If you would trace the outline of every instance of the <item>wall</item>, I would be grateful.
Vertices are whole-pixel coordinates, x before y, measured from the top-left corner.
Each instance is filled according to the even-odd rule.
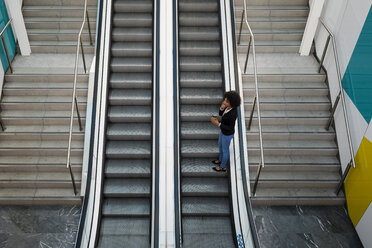
[[[372,240],[370,236],[372,224],[372,208],[371,204],[372,198],[372,126],[371,121],[372,111],[372,46],[371,42],[372,30],[372,0],[328,0],[325,4],[323,9],[322,18],[335,35],[343,90],[345,94],[346,106],[351,132],[356,165],[355,169],[351,168],[345,184],[345,189],[349,215],[365,247],[372,247]],[[335,114],[335,121],[342,168],[344,170],[351,157],[348,146],[345,123],[341,103]],[[339,91],[335,62],[331,45],[325,60],[324,65],[328,72],[331,95],[333,103]],[[316,50],[319,58],[322,54],[327,35],[324,28],[319,28],[315,38]]]

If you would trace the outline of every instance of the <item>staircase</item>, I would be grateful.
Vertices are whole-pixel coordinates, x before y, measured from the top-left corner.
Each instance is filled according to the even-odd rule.
[[[344,197],[341,192],[339,196],[334,193],[340,178],[340,164],[338,154],[338,148],[334,129],[326,130],[326,126],[330,113],[331,104],[329,99],[326,81],[326,75],[317,71],[319,64],[313,55],[306,57],[301,57],[298,53],[308,13],[308,1],[304,0],[247,0],[248,20],[255,35],[256,43],[259,91],[260,95],[265,165],[258,184],[256,197],[252,198],[252,204],[275,205],[333,205],[344,204]],[[260,159],[259,138],[257,113],[255,109],[251,129],[247,131],[247,140],[251,183],[253,184]],[[252,58],[250,58],[247,73],[243,74],[244,103],[246,114],[247,128],[253,99],[255,92],[255,84],[252,67]],[[244,31],[241,44],[238,46],[240,65],[244,65],[248,41],[248,33]],[[243,1],[237,0],[235,8],[236,27],[240,27],[240,23]]]
[[[23,0],[24,4],[22,10],[31,48],[32,53],[55,53],[59,54],[72,53],[76,53],[77,35],[79,32],[82,24],[84,11],[84,0]],[[88,0],[88,14],[90,21],[93,43],[95,36],[95,28],[97,8],[97,0]],[[93,53],[94,47],[90,42],[87,23],[82,35],[85,53]]]
[[[5,78],[4,95],[1,105],[1,118],[5,126],[5,131],[0,133],[1,175],[0,204],[36,204],[80,204],[80,195],[74,196],[70,175],[66,166],[66,162],[71,106],[72,83],[73,79],[72,75],[54,75],[49,78],[41,74],[7,74]],[[72,167],[78,190],[80,189],[81,172],[83,152],[84,133],[79,131],[78,124],[75,120],[74,127],[72,149]],[[87,85],[88,76],[84,75],[79,78],[78,88],[77,92],[84,126],[86,105]]]
[[[103,195],[101,223],[98,247],[151,247],[151,203],[152,161],[152,118],[153,58],[153,0],[114,0],[113,4],[111,37],[112,41],[111,46],[110,77],[108,95],[105,162],[104,167]]]
[[[229,195],[229,173],[214,172],[211,160],[218,158],[218,141],[219,129],[210,122],[211,115],[217,115],[222,99],[224,88],[222,70],[222,60],[219,1],[215,0],[200,1],[196,0],[179,0],[179,65],[180,97],[181,167],[181,191],[183,247],[235,247],[233,236]]]
[[[85,117],[88,86],[88,74],[84,74],[81,58],[78,70],[77,96],[82,121],[83,131],[79,130],[77,117],[74,121],[71,158],[72,168],[78,192],[74,196],[70,173],[66,166],[71,108],[71,104],[77,36],[82,23],[83,11],[83,0],[24,0],[23,12],[32,52],[31,56],[23,57],[17,54],[12,64],[14,71],[13,75],[8,72],[5,76],[3,95],[0,115],[6,130],[0,133],[0,166],[1,170],[0,183],[0,204],[33,205],[58,205],[81,204],[80,189],[84,142]],[[96,1],[89,0],[91,14],[92,30],[95,30],[95,21]],[[89,46],[86,51],[87,67],[91,65],[93,47]],[[95,37],[93,32],[92,37],[94,42]]]

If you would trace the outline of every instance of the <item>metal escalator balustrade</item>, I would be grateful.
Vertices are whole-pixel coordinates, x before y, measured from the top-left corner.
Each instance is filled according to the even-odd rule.
[[[220,19],[219,0],[198,1],[192,0],[179,0],[178,5],[179,84],[180,131],[181,199],[182,247],[235,247],[232,225],[229,192],[229,180],[228,173],[218,173],[212,170],[211,160],[218,158],[218,139],[219,129],[210,123],[210,116],[216,115],[221,103],[224,89],[223,85]]]
[[[114,0],[112,6],[111,48],[108,96],[106,139],[101,220],[98,247],[151,247],[152,184],[153,144],[153,49],[153,30],[154,3],[150,0],[139,1],[123,0]]]

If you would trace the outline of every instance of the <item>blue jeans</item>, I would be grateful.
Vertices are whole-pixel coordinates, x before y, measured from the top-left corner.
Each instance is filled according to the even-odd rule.
[[[232,139],[234,135],[227,136],[220,132],[218,141],[219,149],[219,159],[221,162],[220,166],[223,168],[226,168],[226,165],[229,158],[229,147]]]

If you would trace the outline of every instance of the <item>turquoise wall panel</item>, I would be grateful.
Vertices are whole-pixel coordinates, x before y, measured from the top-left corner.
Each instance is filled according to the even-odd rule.
[[[10,59],[11,60],[13,59],[15,55],[16,45],[14,36],[11,25],[6,30],[3,35],[8,51]],[[0,0],[0,32],[5,26],[9,20],[9,18],[4,0]],[[4,71],[6,71],[9,66],[4,47],[2,42],[0,40],[0,57]]]
[[[343,87],[355,105],[368,123],[372,117],[372,7],[371,7],[368,15],[350,60],[342,81]]]

